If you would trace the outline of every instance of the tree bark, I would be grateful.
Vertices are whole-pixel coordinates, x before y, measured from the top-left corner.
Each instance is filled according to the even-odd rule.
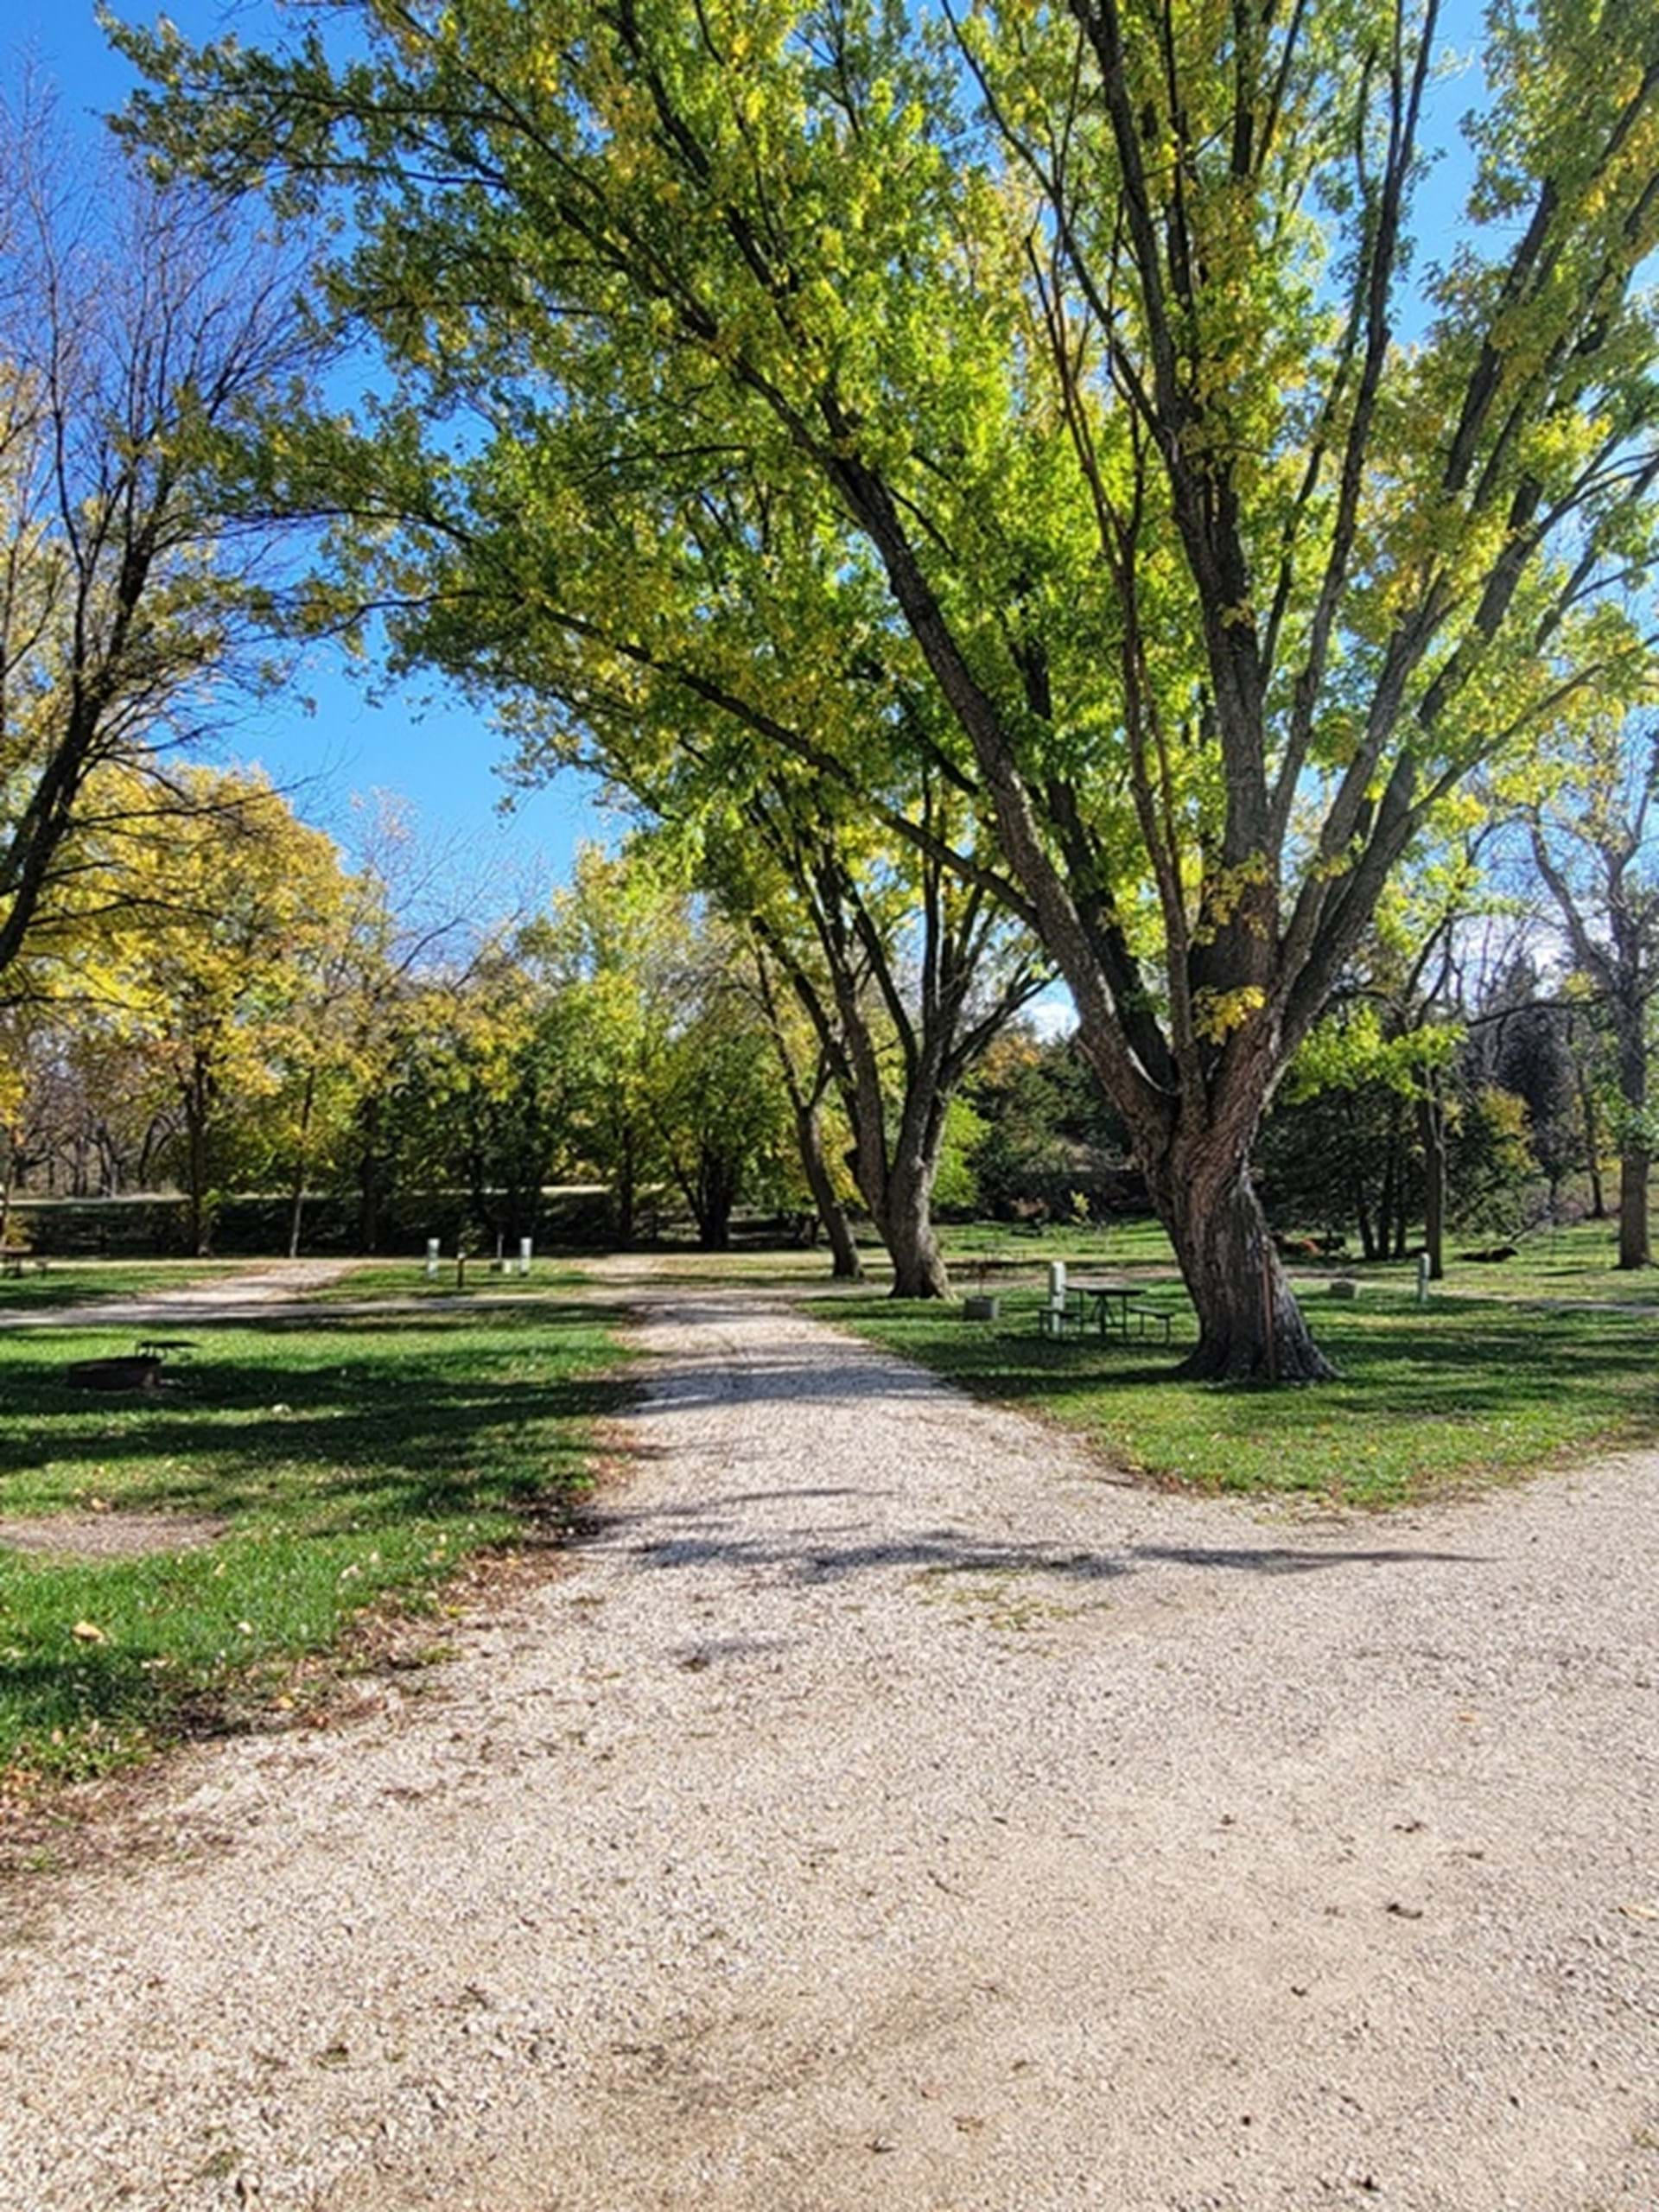
[[[697,1225],[699,1249],[722,1252],[730,1249],[731,1224],[741,1179],[741,1162],[707,1141],[701,1147],[697,1170],[688,1191]]]
[[[1652,1158],[1646,1140],[1647,1055],[1639,1007],[1634,1018],[1620,1020],[1618,1041],[1620,1091],[1626,1115],[1626,1129],[1620,1153],[1619,1234],[1619,1269],[1639,1270],[1652,1264],[1648,1194]]]
[[[1174,1147],[1147,1179],[1161,1219],[1169,1235],[1198,1320],[1199,1344],[1176,1371],[1187,1379],[1277,1383],[1331,1380],[1336,1372],[1315,1344],[1279,1261],[1248,1166],[1248,1149],[1225,1133],[1211,1132]]]
[[[1430,1280],[1443,1280],[1446,1167],[1446,1138],[1444,1101],[1432,1076],[1419,1102],[1420,1130],[1424,1158],[1425,1179],[1425,1247]]]
[[[894,1269],[891,1294],[895,1298],[943,1300],[951,1295],[949,1276],[931,1222],[931,1202],[937,1158],[900,1155],[889,1168],[882,1216],[878,1224]]]
[[[836,1191],[833,1178],[823,1154],[820,1109],[817,1103],[798,1096],[794,1103],[795,1128],[804,1175],[831,1250],[833,1279],[861,1281],[864,1271],[847,1214]]]

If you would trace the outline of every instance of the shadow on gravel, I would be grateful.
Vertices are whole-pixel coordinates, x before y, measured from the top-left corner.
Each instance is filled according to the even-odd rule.
[[[689,1408],[760,1399],[791,1403],[856,1402],[861,1407],[878,1407],[884,1401],[922,1399],[958,1401],[953,1384],[918,1365],[850,1341],[842,1357],[807,1360],[746,1357],[738,1362],[712,1355],[706,1360],[646,1368],[652,1394],[633,1408],[638,1417],[683,1412]]]
[[[897,1568],[937,1573],[1039,1574],[1088,1584],[1113,1580],[1154,1564],[1174,1564],[1209,1573],[1287,1575],[1351,1566],[1390,1567],[1490,1563],[1490,1555],[1471,1552],[1374,1547],[1360,1548],[1276,1546],[1200,1547],[1135,1544],[1109,1553],[1064,1551],[1036,1543],[989,1543],[950,1527],[920,1530],[910,1535],[874,1541],[817,1528],[757,1536],[701,1530],[652,1535],[653,1525],[707,1522],[757,1498],[849,1495],[842,1491],[737,1494],[675,1508],[592,1516],[584,1522],[581,1541],[619,1544],[645,1568],[669,1570],[709,1567],[782,1570],[801,1583],[815,1583]]]

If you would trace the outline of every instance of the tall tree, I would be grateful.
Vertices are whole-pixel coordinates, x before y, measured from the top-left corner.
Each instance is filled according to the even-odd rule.
[[[134,168],[73,160],[43,105],[0,106],[0,978],[29,950],[41,957],[67,932],[73,944],[92,880],[118,901],[130,772],[200,734],[215,697],[262,674],[253,642],[276,569],[272,535],[226,474],[227,441],[260,408],[298,402],[319,351],[295,297],[294,270],[199,189],[152,185]]]
[[[752,929],[748,948],[755,1001],[776,1055],[790,1108],[803,1181],[830,1249],[833,1276],[837,1280],[861,1281],[865,1271],[848,1212],[844,1186],[826,1146],[824,1120],[826,1103],[835,1089],[837,1058],[814,1033],[804,1010],[775,967],[763,932]]]
[[[879,843],[860,854],[824,801],[781,786],[752,794],[743,815],[779,887],[767,896],[763,868],[725,865],[715,874],[726,899],[738,904],[811,1024],[853,1135],[852,1177],[893,1263],[894,1296],[931,1298],[949,1294],[949,1276],[933,1227],[932,1202],[952,1103],[975,1063],[1047,979],[1029,941],[978,885],[961,883],[938,857]]]
[[[1649,1192],[1656,1138],[1649,1099],[1650,1005],[1659,987],[1659,850],[1653,810],[1659,788],[1659,727],[1649,723],[1630,741],[1618,716],[1595,715],[1569,748],[1552,798],[1535,807],[1529,822],[1532,857],[1561,921],[1572,959],[1602,1009],[1615,1043],[1619,1102],[1619,1267],[1636,1270],[1652,1264]]]
[[[547,425],[588,422],[589,467],[548,497],[579,509],[594,481],[632,507],[641,561],[680,515],[658,456],[735,454],[840,549],[828,572],[865,579],[950,721],[947,754],[1077,1006],[1081,1046],[1128,1128],[1200,1319],[1192,1373],[1313,1379],[1327,1371],[1274,1259],[1247,1164],[1264,1108],[1360,940],[1389,874],[1446,794],[1587,684],[1628,685],[1634,645],[1607,588],[1649,564],[1658,404],[1652,316],[1632,287],[1659,238],[1659,20],[1642,0],[1538,0],[1491,15],[1465,219],[1430,264],[1411,251],[1439,29],[1436,0],[1324,0],[1265,15],[1173,0],[1007,1],[939,17],[867,4],[580,5],[570,0],[461,0],[430,19],[392,0],[356,0],[339,65],[315,36],[284,54],[128,37],[162,84],[139,119],[154,143],[221,177],[276,176],[291,202],[345,188],[360,242],[333,283],[404,372],[409,408],[340,480],[340,502],[384,514],[386,461],[406,461],[434,405],[478,410],[466,442],[533,489]],[[782,592],[763,605],[778,650],[746,686],[697,667],[698,632],[677,638],[677,664],[771,744],[813,749],[774,679],[823,626]],[[567,602],[553,534],[539,596],[579,634],[592,607]]]

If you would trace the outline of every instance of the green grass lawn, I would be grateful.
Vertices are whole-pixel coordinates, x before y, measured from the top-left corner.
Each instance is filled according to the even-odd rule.
[[[389,1601],[422,1605],[468,1554],[523,1532],[526,1508],[564,1508],[588,1479],[594,1419],[623,1401],[607,1314],[571,1308],[561,1313],[426,1315],[189,1330],[199,1348],[162,1394],[99,1396],[70,1389],[60,1377],[67,1361],[131,1350],[130,1332],[22,1332],[0,1339],[0,1516],[149,1511],[219,1516],[226,1532],[201,1548],[96,1560],[0,1548],[0,1782],[81,1776],[134,1760],[188,1727],[218,1725],[278,1693],[298,1657],[334,1645],[360,1608]]]
[[[423,1259],[366,1261],[353,1265],[346,1274],[309,1294],[320,1303],[386,1297],[536,1297],[559,1294],[583,1281],[580,1268],[561,1262],[536,1260],[528,1276],[496,1273],[488,1260],[469,1259],[459,1293],[455,1260],[451,1255],[441,1261],[436,1275],[428,1277]]]
[[[1434,1294],[1489,1299],[1573,1300],[1659,1305],[1659,1268],[1626,1274],[1618,1270],[1618,1224],[1611,1220],[1531,1232],[1520,1238],[1515,1258],[1494,1264],[1462,1259],[1463,1250],[1492,1248],[1498,1240],[1474,1235],[1448,1237],[1446,1279]],[[1173,1254],[1160,1224],[1149,1217],[1134,1217],[1098,1226],[1047,1224],[1034,1229],[990,1223],[946,1225],[941,1231],[941,1243],[954,1274],[970,1285],[982,1268],[988,1278],[1021,1271],[1036,1276],[1052,1258],[1129,1274],[1173,1270]],[[1291,1262],[1292,1276],[1320,1286],[1333,1273],[1350,1274],[1408,1293],[1415,1287],[1416,1258],[1367,1263],[1352,1252],[1305,1265]]]
[[[1122,1268],[1154,1266],[1173,1267],[1173,1253],[1160,1224],[1149,1217],[1126,1217],[1102,1225],[1048,1223],[1034,1227],[986,1222],[947,1224],[940,1230],[940,1243],[949,1267],[968,1276],[982,1265],[990,1273],[1020,1270],[1040,1271],[1052,1260]]]
[[[21,1277],[0,1277],[0,1317],[10,1312],[32,1312],[59,1306],[134,1297],[253,1271],[260,1263],[248,1260],[219,1262],[195,1260],[118,1262],[49,1259],[43,1272],[32,1267]]]
[[[1659,1268],[1624,1272],[1618,1270],[1617,1223],[1584,1221],[1567,1228],[1534,1231],[1519,1239],[1515,1257],[1497,1263],[1471,1262],[1458,1256],[1462,1250],[1492,1247],[1491,1240],[1453,1236],[1448,1240],[1446,1280],[1434,1294],[1548,1300],[1591,1300],[1659,1306]],[[1363,1277],[1375,1275],[1405,1285],[1414,1281],[1415,1259],[1408,1262],[1347,1265],[1344,1269]]]
[[[1659,1435],[1659,1318],[1618,1309],[1549,1311],[1503,1300],[1446,1296],[1421,1309],[1410,1295],[1370,1282],[1351,1305],[1304,1287],[1304,1302],[1320,1343],[1342,1370],[1339,1382],[1311,1389],[1274,1391],[1181,1382],[1169,1373],[1196,1332],[1179,1284],[1156,1282],[1145,1301],[1175,1316],[1173,1348],[1133,1339],[1046,1341],[1037,1335],[1037,1294],[1007,1294],[998,1324],[965,1323],[957,1306],[902,1306],[876,1299],[823,1306],[823,1314],[990,1399],[1054,1419],[1147,1477],[1216,1491],[1310,1494],[1349,1505],[1391,1506],[1469,1482],[1516,1475],[1608,1443],[1648,1441]]]

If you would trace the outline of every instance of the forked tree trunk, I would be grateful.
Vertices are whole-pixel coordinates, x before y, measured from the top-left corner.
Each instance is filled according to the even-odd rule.
[[[863,1269],[851,1227],[835,1187],[834,1180],[823,1153],[819,1104],[798,1098],[795,1104],[795,1122],[798,1147],[806,1182],[831,1250],[833,1279],[855,1281],[863,1280]]]
[[[1177,1371],[1191,1379],[1286,1383],[1331,1380],[1336,1372],[1318,1347],[1291,1291],[1243,1160],[1231,1142],[1217,1139],[1178,1146],[1147,1181],[1172,1243],[1199,1324],[1199,1343]]]
[[[894,1298],[944,1299],[951,1295],[948,1274],[936,1236],[931,1216],[931,1191],[938,1164],[936,1156],[906,1159],[901,1156],[889,1167],[884,1204],[877,1224],[894,1268],[892,1294]]]

